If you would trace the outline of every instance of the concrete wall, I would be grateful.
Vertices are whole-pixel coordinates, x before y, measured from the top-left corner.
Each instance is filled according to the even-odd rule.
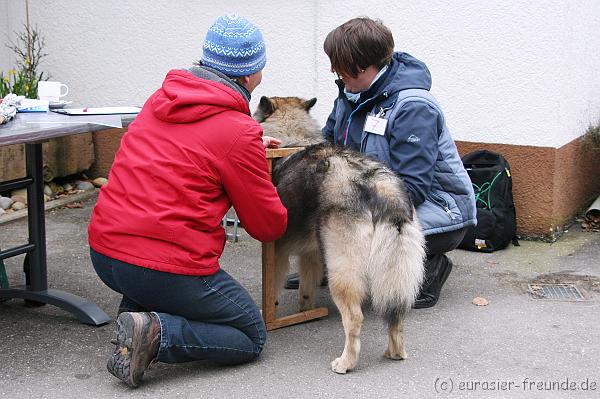
[[[294,95],[319,98],[313,113],[324,124],[336,92],[328,61],[322,50],[322,42],[329,31],[353,16],[366,15],[382,19],[394,32],[397,49],[409,52],[428,63],[434,79],[433,92],[444,106],[455,139],[472,142],[503,143],[559,148],[581,135],[589,124],[600,119],[600,74],[595,72],[600,64],[600,2],[593,0],[584,1],[550,0],[535,2],[515,0],[500,2],[438,0],[393,2],[348,0],[316,1],[267,0],[259,2],[221,0],[217,4],[190,0],[169,1],[111,0],[100,2],[72,0],[53,2],[51,8],[44,0],[30,0],[31,22],[42,28],[50,55],[44,67],[54,79],[67,83],[71,89],[69,98],[79,105],[110,105],[141,104],[155,89],[170,68],[185,67],[200,56],[204,33],[216,16],[229,11],[237,11],[255,22],[263,31],[268,45],[268,60],[263,83],[256,91],[251,107],[255,107],[261,95]],[[0,14],[6,8],[11,26],[24,15],[18,1],[0,2]]]

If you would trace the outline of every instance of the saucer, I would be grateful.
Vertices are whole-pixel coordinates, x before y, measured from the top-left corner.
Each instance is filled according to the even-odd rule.
[[[52,109],[58,109],[63,108],[67,105],[72,103],[72,101],[58,101],[54,102],[50,102],[49,104],[49,108]]]

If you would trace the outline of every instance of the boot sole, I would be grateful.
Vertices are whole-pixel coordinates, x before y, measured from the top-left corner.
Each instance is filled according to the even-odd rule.
[[[124,382],[131,387],[136,388],[141,381],[141,378],[134,378],[133,373],[135,369],[136,361],[135,350],[140,342],[143,331],[135,331],[134,327],[137,322],[143,324],[142,316],[134,313],[124,312],[117,319],[117,328],[116,347],[112,355],[107,362],[107,368],[110,373]]]

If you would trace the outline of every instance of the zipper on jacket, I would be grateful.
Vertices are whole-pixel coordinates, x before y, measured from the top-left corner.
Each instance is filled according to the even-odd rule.
[[[376,118],[380,118],[385,116],[385,115],[389,110],[393,109],[395,105],[395,101],[388,107],[380,107],[380,109],[377,113],[373,112]],[[370,134],[365,134],[367,135],[361,136],[361,140],[360,153],[364,153],[366,149],[366,143],[368,139],[369,135]],[[383,96],[387,98],[387,92],[383,92]],[[386,136],[388,143],[390,138]],[[386,128],[386,133],[388,130],[386,126]],[[389,119],[387,119],[388,121],[389,123]],[[364,135],[364,130],[363,133]]]
[[[376,100],[380,97],[388,98],[388,93],[389,92],[385,91],[374,97],[372,97],[359,104],[350,114],[348,118],[348,122],[346,126],[346,128],[343,135],[343,141],[344,147],[347,143],[347,139],[353,115],[356,112],[368,103],[374,100]],[[360,148],[360,152],[363,152],[363,148],[362,137],[361,139]]]
[[[348,118],[348,122],[346,126],[346,128],[344,132],[343,143],[346,147],[349,130],[352,120],[353,115],[366,104],[372,100],[376,98],[377,97],[372,97],[361,103],[351,112]],[[362,148],[362,143],[361,146]]]
[[[344,146],[347,146],[347,141],[349,130],[354,113],[360,109],[366,104],[371,101],[380,98],[378,97],[388,98],[389,96],[388,91],[386,90],[379,94],[366,100],[358,105],[349,115],[345,130],[343,131],[342,140]],[[340,92],[340,98],[342,98],[351,106],[349,100],[347,100],[343,94],[343,88],[338,84]],[[362,146],[362,137],[361,139],[360,148],[360,152],[363,152]],[[335,136],[334,141],[335,143]]]
[[[449,208],[447,201],[442,197],[436,194],[430,192],[429,197],[432,201],[434,203],[442,208],[449,216],[452,220],[455,220],[456,218]]]
[[[393,109],[396,103],[396,101],[395,101],[387,107],[380,107],[380,110],[375,116],[379,118],[383,117],[389,110]]]
[[[444,207],[444,209],[448,215],[449,215],[452,220],[456,219],[456,217],[454,216],[449,208],[449,207],[445,206],[447,207]]]

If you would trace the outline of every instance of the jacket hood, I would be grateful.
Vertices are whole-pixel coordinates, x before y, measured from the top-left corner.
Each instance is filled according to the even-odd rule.
[[[389,91],[397,91],[407,89],[418,89],[431,90],[432,80],[430,72],[426,64],[407,53],[401,52],[396,52],[393,56],[388,76],[384,80],[383,86]]]
[[[188,123],[198,121],[228,110],[235,110],[249,115],[250,111],[247,98],[241,89],[235,87],[235,83],[225,76],[205,67],[194,67],[189,70],[171,70],[166,76],[160,89],[156,91],[148,101],[155,116],[160,120],[171,123]]]

